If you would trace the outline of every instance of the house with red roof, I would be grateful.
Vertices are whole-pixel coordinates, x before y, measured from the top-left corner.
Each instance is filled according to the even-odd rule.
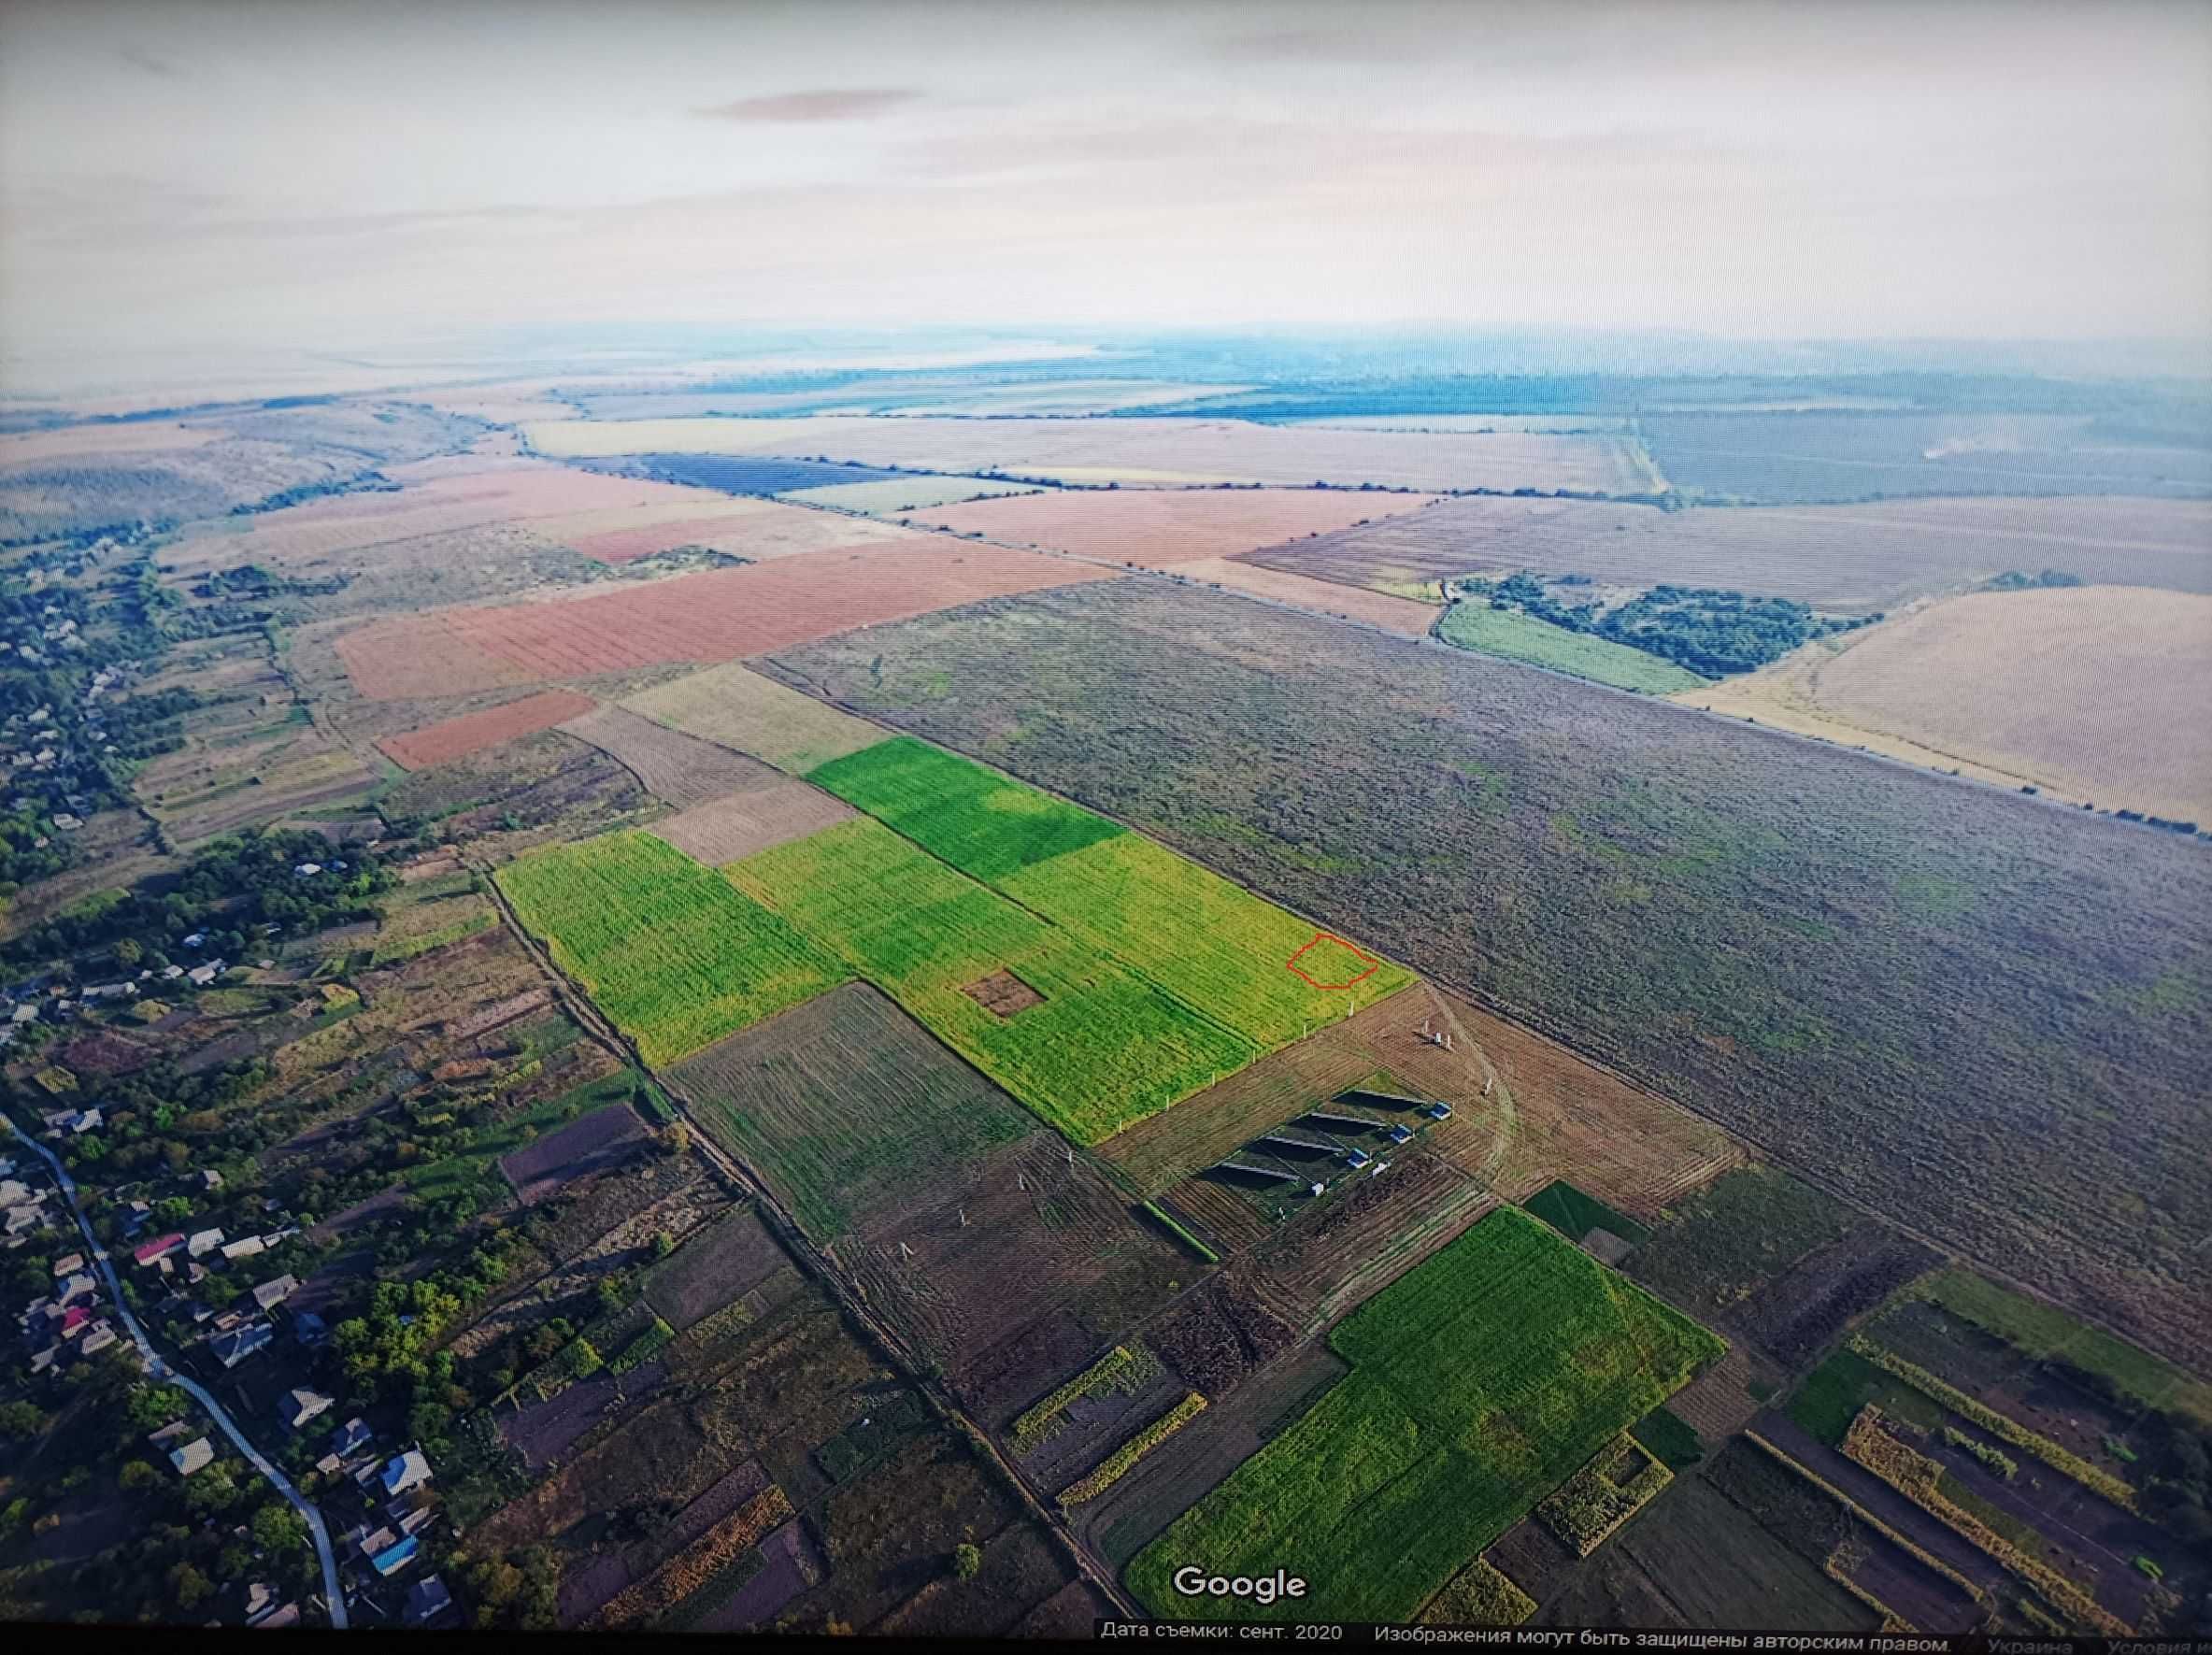
[[[167,1257],[184,1245],[186,1238],[182,1233],[173,1233],[143,1244],[133,1251],[134,1262],[141,1267],[150,1266]]]

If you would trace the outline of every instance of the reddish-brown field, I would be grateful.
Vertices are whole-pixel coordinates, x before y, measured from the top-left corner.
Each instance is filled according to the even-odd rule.
[[[164,564],[191,570],[259,563],[283,564],[416,537],[494,524],[526,523],[542,533],[549,521],[584,513],[646,510],[649,522],[671,508],[693,519],[735,519],[758,514],[763,503],[733,500],[707,491],[610,476],[535,461],[470,455],[387,467],[385,475],[403,486],[395,491],[338,494],[219,526],[164,551]],[[611,521],[595,525],[601,530],[619,526]]]
[[[916,551],[902,544],[790,559],[660,580],[625,590],[537,603],[435,612],[373,623],[339,637],[335,645],[360,693],[374,700],[456,693],[510,683],[550,680],[677,662],[718,663],[762,653],[877,622],[915,616],[988,597],[1118,578],[1114,571],[985,544]]]
[[[379,738],[376,745],[404,769],[419,770],[454,760],[553,726],[590,711],[594,705],[589,697],[567,691],[547,691],[481,711],[453,718],[400,735]]]
[[[1453,500],[1401,519],[1251,552],[1245,560],[1267,567],[1395,593],[1459,575],[1518,569],[1589,575],[1600,584],[1709,586],[1788,597],[1830,609],[1872,610],[2009,570],[2058,569],[2100,583],[2212,592],[2212,504],[2136,499],[1935,499],[1843,506],[1695,509],[1670,513],[1649,506],[1555,500],[1483,497]]]
[[[535,524],[536,532],[582,554],[607,563],[625,563],[681,547],[699,547],[755,562],[828,549],[894,542],[916,548],[925,545],[914,532],[842,514],[749,499],[727,501],[727,509],[663,521],[597,528],[579,519],[556,519]]]
[[[1430,503],[1434,496],[1364,496],[1332,491],[1269,489],[1265,490],[1077,491],[1044,492],[928,508],[899,515],[906,521],[1011,542],[1153,568],[1226,556],[1401,514]]]
[[[1350,587],[1222,557],[1185,563],[1174,572],[1187,579],[1318,612],[1363,621],[1406,637],[1423,637],[1440,612],[1434,606],[1407,598]]]

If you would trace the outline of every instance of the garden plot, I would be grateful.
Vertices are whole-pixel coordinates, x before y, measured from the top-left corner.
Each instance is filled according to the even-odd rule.
[[[458,759],[563,723],[591,710],[593,705],[590,698],[568,691],[553,691],[527,696],[481,711],[446,720],[400,735],[378,738],[378,747],[406,770],[420,770]]]
[[[1128,1575],[1134,1590],[1158,1612],[1211,1619],[1406,1620],[1463,1566],[1626,1425],[1663,1400],[1725,1348],[1717,1339],[1605,1269],[1536,1220],[1507,1207],[1494,1212],[1344,1321],[1329,1341],[1353,1372],[1136,1559]],[[1296,1556],[1311,1582],[1306,1600],[1272,1605],[1181,1597],[1169,1583],[1175,1567],[1194,1556],[1221,1573],[1260,1575]]]
[[[744,756],[666,727],[621,706],[599,706],[562,724],[564,732],[594,745],[629,769],[649,792],[681,810],[730,793],[758,788],[778,779],[772,770]]]
[[[676,729],[752,755],[793,775],[803,775],[829,762],[881,742],[888,734],[882,727],[854,718],[734,663],[706,669],[625,699],[625,707]]]
[[[617,1104],[577,1120],[501,1159],[498,1166],[525,1207],[554,1195],[571,1180],[626,1163],[648,1135],[628,1104]]]

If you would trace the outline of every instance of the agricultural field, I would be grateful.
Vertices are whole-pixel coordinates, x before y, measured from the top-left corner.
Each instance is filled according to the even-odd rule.
[[[1975,1257],[2001,1257],[2034,1286],[2170,1356],[2203,1359],[2212,1317],[2212,1261],[2196,1243],[2212,1220],[2194,1098],[2212,870],[2192,841],[2005,795],[1461,652],[1422,649],[1289,613],[1137,579],[975,606],[778,653],[763,669],[930,740],[988,755],[1010,771],[1206,860],[1244,884],[1671,1094],[1865,1205]],[[2044,1124],[2030,1141],[2012,1123],[2029,1115]]]
[[[1658,1405],[1724,1348],[1719,1340],[1607,1271],[1534,1220],[1507,1207],[1492,1213],[1347,1319],[1331,1336],[1331,1347],[1352,1364],[1351,1373],[1135,1559],[1127,1576],[1135,1591],[1157,1612],[1180,1618],[1405,1621],[1475,1557],[1627,1425]],[[1292,1559],[1310,1583],[1306,1599],[1269,1605],[1179,1597],[1168,1582],[1175,1566],[1195,1557],[1219,1573],[1261,1576]]]
[[[74,425],[0,435],[0,473],[18,466],[51,464],[75,459],[152,453],[197,448],[222,439],[223,431],[160,420],[123,423]]]
[[[790,778],[777,777],[736,792],[707,801],[654,822],[649,831],[700,863],[716,867],[850,820],[854,813],[834,798]]]
[[[1397,595],[1363,591],[1227,558],[1215,558],[1179,564],[1165,572],[1178,583],[1205,585],[1357,621],[1411,639],[1427,635],[1438,619],[1434,608],[1423,603]]]
[[[1825,611],[1871,612],[1978,582],[2008,570],[2060,569],[2090,582],[2212,593],[2212,504],[2116,498],[1890,500],[1853,506],[1664,511],[1654,506],[1551,500],[1473,498],[1448,501],[1416,514],[1243,554],[1241,562],[1400,595],[1434,593],[1439,579],[1525,569],[1540,576],[1578,573],[1602,585],[1642,587],[1669,583],[1787,597]]]
[[[964,1162],[1039,1131],[1032,1115],[931,1038],[919,1025],[870,986],[846,985],[689,1057],[670,1072],[702,1127],[759,1173],[813,1241],[827,1246],[870,1217],[902,1203],[915,1184],[936,1184]]]
[[[378,747],[403,768],[413,772],[447,763],[563,723],[591,710],[594,704],[587,697],[568,691],[552,691],[521,697],[478,712],[461,715],[400,735],[378,738]]]
[[[737,1030],[833,987],[845,974],[830,958],[778,917],[673,848],[640,832],[621,832],[576,845],[540,850],[502,868],[495,877],[527,927],[546,941],[553,956],[654,1065],[672,1063]]]
[[[725,869],[733,886],[891,996],[963,1056],[1070,1138],[1089,1144],[1168,1106],[1255,1056],[1251,1044],[1164,992],[1145,976],[925,854],[872,819],[863,818],[761,853]],[[1038,998],[1024,1009],[1003,1012],[987,1006],[979,991],[1001,975],[1014,977]]]
[[[2116,441],[2096,432],[2088,417],[2056,415],[1816,412],[1791,413],[1711,413],[1648,414],[1637,422],[1643,440],[1671,485],[1692,499],[1782,504],[1912,496],[2134,494],[2190,498],[2212,494],[2212,450]]]
[[[706,669],[625,699],[623,706],[677,730],[750,754],[793,775],[804,775],[832,761],[883,740],[887,733],[882,727],[850,717],[735,663]]]
[[[681,811],[727,795],[773,786],[785,779],[763,764],[727,749],[672,729],[618,705],[592,707],[562,723],[563,732],[592,744],[629,770],[648,792]]]
[[[1173,491],[1067,491],[982,502],[913,514],[912,521],[955,533],[1159,569],[1215,559],[1404,514],[1432,504],[1434,497],[1387,496],[1379,502],[1329,491],[1269,489]]]
[[[1437,626],[1438,636],[1459,648],[1588,678],[1615,688],[1659,695],[1697,689],[1706,680],[1667,660],[1611,640],[1576,633],[1528,615],[1498,610],[1478,600],[1449,606]]]
[[[609,821],[657,808],[628,772],[598,749],[555,730],[544,731],[402,778],[381,795],[378,805],[388,824],[399,827],[434,822],[457,841],[475,839],[517,822],[525,834],[572,829],[574,837],[603,830]]]
[[[2195,712],[2212,702],[2212,597],[2119,586],[1979,592],[1939,602],[1854,635],[1815,644],[1763,673],[1685,701],[1748,717],[1801,706],[1844,740],[1897,741],[1940,763],[1951,763],[2061,796],[2177,820],[2212,822],[2212,735]]]
[[[787,490],[778,497],[793,503],[870,515],[900,518],[934,507],[993,498],[1040,492],[1038,486],[969,477],[910,473],[880,480]]]
[[[808,774],[813,783],[877,819],[935,857],[976,879],[995,886],[1024,868],[1124,834],[1117,824],[1003,777],[955,754],[906,737],[892,737],[825,764]]]
[[[647,452],[624,463],[623,472],[647,476],[658,480],[740,496],[767,496],[804,489],[888,480],[893,474],[870,467],[801,459],[758,458],[706,452]]]
[[[1114,573],[1034,553],[985,546],[912,549],[903,543],[836,550],[656,580],[613,592],[588,592],[558,601],[432,611],[375,621],[340,635],[335,645],[360,693],[373,700],[435,695],[681,662],[718,663],[788,646],[817,636],[1006,592],[1117,578]]]
[[[1232,482],[1308,487],[1316,482],[1415,491],[1534,488],[1608,494],[1647,493],[1650,483],[1638,449],[1629,439],[1534,434],[1437,435],[1264,425],[1237,421],[1183,419],[1039,420],[877,419],[829,416],[806,419],[633,420],[617,422],[565,421],[523,427],[535,450],[558,459],[644,454],[820,455],[851,466],[900,466],[935,472],[1003,472],[1014,478],[1084,483],[1199,485]]]

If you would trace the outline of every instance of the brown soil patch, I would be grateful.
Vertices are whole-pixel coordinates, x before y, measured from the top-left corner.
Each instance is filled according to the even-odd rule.
[[[769,783],[702,804],[655,823],[648,830],[703,863],[716,867],[849,820],[854,812],[835,798],[794,779],[779,778]]]
[[[1006,972],[1001,970],[964,987],[961,991],[985,1008],[1002,1019],[1008,1019],[1032,1006],[1042,1004],[1044,997],[1034,989]]]

